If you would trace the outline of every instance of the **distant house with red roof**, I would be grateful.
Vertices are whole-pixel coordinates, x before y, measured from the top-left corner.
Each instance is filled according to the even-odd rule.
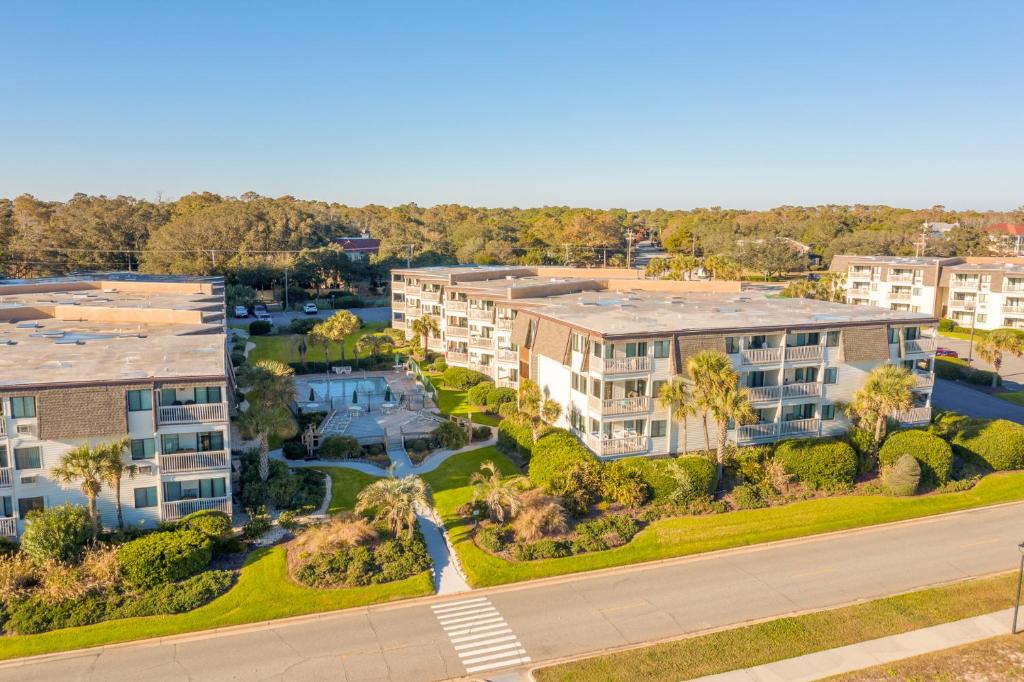
[[[379,253],[380,245],[380,239],[370,238],[368,234],[364,233],[359,237],[341,237],[334,240],[342,249],[345,254],[353,261],[364,261],[368,260],[370,256],[375,256]]]
[[[991,224],[982,229],[989,234],[991,240],[999,244],[1000,252],[1007,253],[1011,253],[1017,255],[1024,253],[1024,224],[1003,222]]]

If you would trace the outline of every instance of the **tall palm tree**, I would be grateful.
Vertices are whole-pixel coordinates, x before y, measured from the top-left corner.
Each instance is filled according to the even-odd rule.
[[[916,382],[911,372],[902,366],[886,364],[871,369],[862,387],[853,396],[847,410],[859,423],[868,425],[872,429],[874,436],[874,449],[876,453],[884,435],[887,419],[914,406],[912,390]]]
[[[540,388],[535,382],[524,377],[520,382],[519,390],[517,395],[519,411],[528,417],[531,423],[533,440],[535,442],[539,439],[541,425],[556,421],[561,414],[562,407],[554,400],[544,398]]]
[[[747,391],[738,387],[735,377],[731,383],[725,382],[716,384],[708,395],[706,403],[709,411],[715,420],[717,428],[717,450],[716,454],[717,466],[717,477],[721,478],[724,466],[725,450],[730,420],[737,425],[753,422],[756,418],[756,414],[751,406]]]
[[[696,406],[684,381],[679,379],[663,384],[659,390],[658,397],[659,404],[670,409],[670,414],[673,420],[680,423],[681,429],[683,454],[687,454],[687,423],[688,417],[696,413]]]
[[[306,365],[306,356],[308,351],[307,338],[306,334],[294,334],[292,341],[292,346],[299,356],[301,364],[304,366]]]
[[[66,486],[80,480],[80,489],[87,499],[88,511],[92,526],[92,538],[96,539],[99,529],[99,519],[97,509],[97,499],[107,475],[108,467],[108,456],[103,446],[93,448],[85,444],[63,453],[59,464],[50,472],[54,479]]]
[[[298,430],[289,405],[295,401],[294,370],[280,362],[271,360],[262,360],[253,365],[244,366],[239,376],[248,407],[238,419],[238,426],[246,438],[258,440],[260,452],[259,471],[262,480],[266,480],[269,474],[269,438],[271,434],[284,438],[292,437]]]
[[[736,384],[736,375],[729,357],[721,351],[705,350],[688,357],[686,364],[686,370],[694,385],[695,409],[700,412],[702,423],[705,447],[705,451],[710,451],[710,444],[708,422],[710,408],[709,397],[720,385]]]
[[[311,333],[321,339],[321,344],[325,340],[339,344],[339,359],[345,361],[345,352],[344,345],[346,338],[360,328],[361,324],[359,318],[349,311],[342,310],[314,326]]]
[[[419,476],[407,476],[401,479],[392,477],[381,479],[364,488],[357,496],[356,512],[371,513],[375,523],[385,523],[396,537],[404,531],[411,538],[416,522],[416,506],[428,504],[430,488]]]
[[[435,319],[427,315],[423,315],[412,322],[410,326],[411,331],[414,333],[413,342],[414,347],[422,348],[423,356],[425,356],[430,337],[435,336],[440,333],[439,325]]]
[[[1024,352],[1024,344],[1015,332],[1008,329],[998,329],[980,338],[976,344],[976,349],[980,357],[993,366],[992,387],[995,388],[998,382],[1004,353],[1009,353],[1019,358]]]
[[[522,476],[503,478],[501,471],[493,461],[489,460],[480,464],[480,471],[473,473],[469,478],[469,484],[474,487],[472,502],[483,501],[487,507],[491,519],[499,523],[503,523],[517,515],[521,507],[521,494],[526,485],[526,479]]]
[[[129,446],[129,440],[125,438],[100,447],[106,456],[106,466],[104,480],[107,485],[113,489],[118,528],[124,528],[121,494],[122,479],[126,474],[130,479],[134,479],[138,471],[138,467],[133,464],[124,464],[124,455]]]

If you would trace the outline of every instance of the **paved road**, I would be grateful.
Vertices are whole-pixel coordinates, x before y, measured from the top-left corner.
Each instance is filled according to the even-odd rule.
[[[434,680],[474,673],[505,672],[518,665],[680,635],[704,629],[874,598],[927,585],[1016,568],[1019,557],[1016,546],[1024,534],[1024,502],[867,530],[763,546],[626,569],[471,592],[448,598],[352,610],[287,624],[273,623],[257,629],[209,638],[134,646],[14,667],[0,666],[0,680],[135,680],[143,675],[147,680],[324,679]]]
[[[1009,390],[1019,390],[1024,388],[1024,357],[1020,358],[1007,354],[1003,357],[1003,362],[1000,372],[1004,382],[1004,386]],[[957,351],[962,359],[968,359],[969,353],[970,341],[940,336],[936,339],[938,346]],[[975,351],[973,355],[972,366],[979,369],[992,370],[991,365],[980,359]]]
[[[991,418],[1000,418],[1024,424],[1024,408],[1005,401],[965,385],[941,379],[936,379],[932,395],[932,403],[934,407],[951,410],[974,417]]]

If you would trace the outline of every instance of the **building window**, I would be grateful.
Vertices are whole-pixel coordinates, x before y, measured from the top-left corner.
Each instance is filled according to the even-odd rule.
[[[179,451],[179,439],[178,434],[165,434],[161,436],[162,443],[161,450],[163,454],[173,454]]]
[[[601,383],[602,384],[601,380],[592,377],[591,382],[591,394],[598,399],[602,397],[601,389],[602,389]]]
[[[824,377],[824,384],[836,384],[837,380],[838,368],[830,367],[825,368]]]
[[[13,517],[14,514],[13,509],[13,499],[9,496],[0,497],[0,516],[7,518]]]
[[[10,466],[7,449],[5,445],[0,445],[0,468],[7,468]]]
[[[725,352],[728,354],[734,354],[739,352],[739,338],[730,336],[725,338]]]
[[[573,332],[571,336],[572,340],[572,350],[576,352],[583,352],[585,345],[584,337],[581,335]]]
[[[652,383],[652,395],[656,400],[660,395],[662,388],[669,382],[666,380],[654,380]]]
[[[653,420],[651,423],[651,437],[664,437],[666,434],[666,420]]]
[[[653,341],[653,353],[655,358],[668,358],[670,351],[670,341],[666,340]]]
[[[157,506],[157,490],[155,486],[150,487],[135,488],[134,491],[135,508],[148,508]]]
[[[15,468],[19,470],[41,469],[41,451],[39,447],[27,447],[25,448],[14,448]]]
[[[593,356],[597,358],[601,358],[602,348],[602,344],[598,342],[594,342],[592,346],[593,350]]]
[[[888,344],[897,344],[899,341],[899,329],[891,327],[888,330]]]
[[[829,421],[834,420],[835,416],[835,406],[832,404],[823,404],[821,407],[821,419],[824,421]]]
[[[226,496],[225,478],[215,478],[186,481],[164,482],[164,500],[171,502],[186,499],[198,499],[222,497]]]
[[[141,460],[155,457],[155,440],[152,438],[144,439],[132,439],[130,444],[131,456],[133,460]]]
[[[626,357],[630,358],[633,357],[647,357],[647,342],[630,342],[626,344]]]
[[[987,314],[979,313],[977,319],[978,323],[986,323],[987,321]]]
[[[41,495],[36,497],[19,498],[18,505],[19,518],[24,520],[30,512],[44,509],[44,499]]]
[[[212,387],[199,387],[195,389],[195,402],[198,404],[205,404],[218,403],[222,402],[221,397],[221,388],[217,386]]]
[[[128,411],[132,412],[152,410],[152,392],[147,388],[142,390],[129,390],[127,393]]]
[[[34,397],[29,396],[27,397],[11,397],[11,418],[32,418],[36,417],[36,405]]]
[[[838,347],[840,338],[840,331],[828,331],[826,335],[826,347]]]
[[[224,437],[222,431],[214,431],[212,432],[204,432],[197,434],[198,448],[201,452],[219,451],[224,449]]]

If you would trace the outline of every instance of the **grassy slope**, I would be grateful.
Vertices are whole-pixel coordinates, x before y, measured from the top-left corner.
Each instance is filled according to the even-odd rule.
[[[753,666],[983,614],[1012,606],[1015,575],[1004,575],[920,591],[833,610],[779,619],[758,624],[536,670],[536,678],[542,682],[569,680],[652,681],[689,679]]]
[[[978,642],[886,664],[830,678],[837,682],[866,682],[900,680],[957,680],[962,679],[979,680],[1024,679],[1024,636],[1003,635]]]
[[[996,397],[1016,405],[1024,406],[1024,392],[1001,392],[992,394]]]
[[[467,400],[467,392],[448,389],[434,383],[438,391],[439,409],[445,414],[452,414],[465,417],[472,413],[472,419],[474,423],[496,427],[500,419],[494,415],[483,413],[470,406]]]
[[[333,514],[345,510],[350,510],[354,508],[357,494],[366,486],[379,479],[363,472],[350,469],[337,467],[331,468],[325,468],[321,470],[332,477],[332,496],[328,512]]]

